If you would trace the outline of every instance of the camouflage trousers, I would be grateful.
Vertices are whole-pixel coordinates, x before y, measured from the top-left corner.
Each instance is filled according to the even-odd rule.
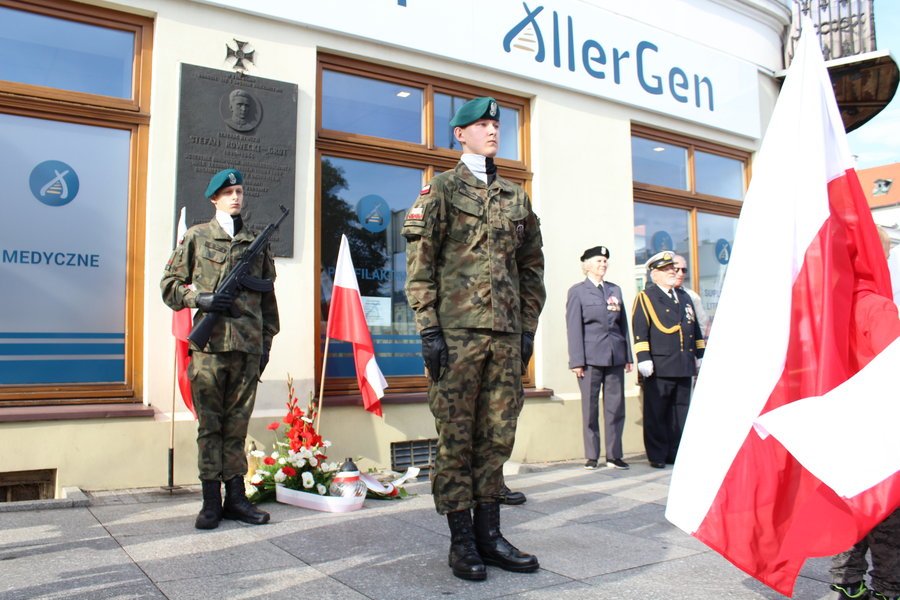
[[[521,379],[521,334],[495,332],[483,329],[444,329],[443,333],[449,350],[449,367],[438,381],[429,384],[429,405],[436,422],[438,445],[432,489],[436,510],[441,514],[471,508],[477,503],[490,502],[497,500],[502,482],[502,467],[512,453],[518,416],[523,406],[524,396]]]
[[[260,356],[237,351],[217,353],[196,352],[192,353],[188,369],[192,396],[199,423],[197,440],[199,476],[201,480],[228,480],[237,475],[245,476],[248,467],[245,449],[245,440],[254,403],[259,373]]]
[[[848,584],[864,581],[868,565],[866,559],[867,550],[871,555],[872,568],[870,572],[871,578],[871,588],[889,597],[900,595],[900,510],[899,508],[872,530],[868,535],[849,550],[836,555],[832,559],[831,573],[833,583]]]

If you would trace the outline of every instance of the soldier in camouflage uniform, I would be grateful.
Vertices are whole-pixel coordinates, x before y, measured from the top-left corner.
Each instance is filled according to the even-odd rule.
[[[499,107],[493,98],[476,98],[461,107],[450,123],[464,151],[456,169],[437,175],[423,189],[407,215],[402,232],[407,240],[407,296],[422,338],[422,354],[430,377],[429,406],[435,418],[439,440],[432,491],[437,511],[447,515],[451,532],[450,565],[455,576],[476,581],[486,579],[485,563],[516,572],[533,572],[539,568],[537,557],[520,552],[503,537],[499,529],[499,499],[501,495],[503,465],[512,452],[517,421],[524,399],[521,377],[533,351],[534,334],[545,299],[543,280],[544,264],[539,220],[532,210],[530,199],[521,187],[496,175],[493,160],[499,145]]]
[[[191,344],[191,359],[187,370],[199,422],[198,435],[199,473],[203,489],[203,505],[194,525],[200,529],[216,528],[222,518],[234,519],[253,524],[268,523],[269,514],[256,508],[246,498],[244,484],[247,462],[244,445],[259,378],[267,363],[273,337],[279,331],[279,316],[274,291],[260,292],[242,289],[236,297],[215,291],[221,281],[232,269],[254,240],[254,235],[243,226],[240,214],[243,204],[242,174],[234,169],[227,169],[213,175],[205,194],[216,208],[215,217],[209,222],[189,229],[167,263],[161,285],[163,300],[171,309],[198,308],[197,318],[205,312],[224,312],[204,349]],[[269,280],[275,279],[274,261],[268,250],[258,256],[250,275]],[[226,495],[223,507],[221,481],[225,481]]]

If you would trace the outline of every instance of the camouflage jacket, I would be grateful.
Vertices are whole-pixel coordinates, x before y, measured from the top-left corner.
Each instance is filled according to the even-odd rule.
[[[415,313],[418,332],[433,325],[448,328],[483,328],[501,332],[535,331],[546,296],[543,280],[544,262],[539,218],[532,211],[530,199],[521,187],[498,176],[489,187],[478,180],[461,161],[454,170],[438,174],[422,190],[406,217],[402,232],[407,241],[407,280],[405,289],[409,305]]]
[[[165,268],[165,272],[160,284],[163,301],[175,311],[186,307],[195,308],[198,293],[215,291],[220,281],[228,274],[251,244],[254,238],[253,233],[244,228],[232,239],[214,218],[211,222],[192,227],[186,232],[183,242],[174,250]],[[274,291],[262,293],[242,288],[234,303],[241,315],[232,319],[227,313],[218,321],[206,349],[200,349],[193,345],[191,349],[209,352],[239,351],[254,354],[261,354],[263,350],[271,347],[272,339],[279,330],[279,315]],[[273,258],[268,250],[258,257],[250,275],[271,280],[276,276]]]

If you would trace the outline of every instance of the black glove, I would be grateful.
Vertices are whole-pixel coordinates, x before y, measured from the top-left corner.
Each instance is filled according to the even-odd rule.
[[[421,333],[422,345],[422,356],[431,378],[435,383],[440,379],[443,369],[447,368],[449,364],[449,351],[443,336],[442,329],[437,326],[424,329]]]
[[[223,292],[211,293],[199,293],[196,300],[197,308],[205,312],[225,312],[230,309],[234,300],[234,295]]]
[[[267,365],[269,361],[269,357],[270,353],[269,348],[264,348],[261,355],[260,360],[259,376],[261,376]]]
[[[523,332],[521,336],[521,354],[523,369],[523,373],[525,372],[533,354],[534,348],[534,338],[535,334],[532,332]]]

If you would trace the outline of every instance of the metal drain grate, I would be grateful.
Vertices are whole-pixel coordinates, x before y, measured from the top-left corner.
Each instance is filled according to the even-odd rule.
[[[420,475],[429,475],[433,467],[437,452],[438,439],[430,439],[401,442],[395,442],[391,444],[391,456],[392,470],[402,473],[410,466],[418,467],[421,471]]]

